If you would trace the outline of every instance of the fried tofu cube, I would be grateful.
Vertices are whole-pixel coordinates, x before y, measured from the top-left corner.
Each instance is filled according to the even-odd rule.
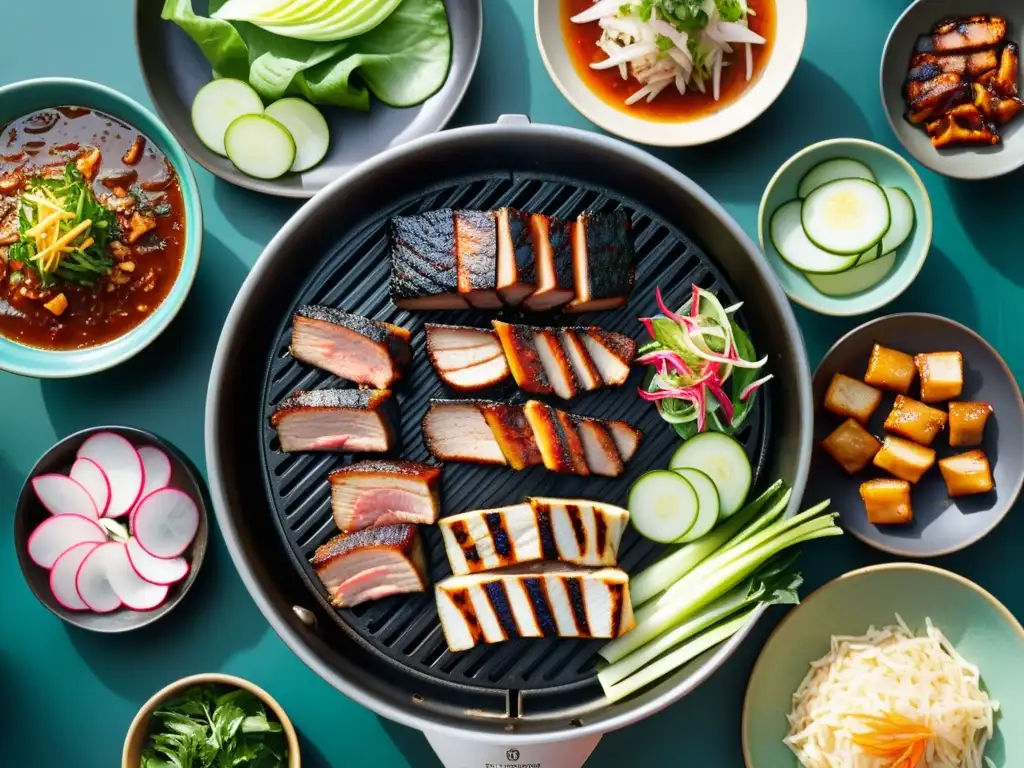
[[[862,483],[859,490],[864,503],[868,521],[875,525],[900,525],[910,523],[913,518],[910,483],[903,480],[886,478],[870,480]]]
[[[939,467],[947,488],[948,496],[955,497],[987,493],[994,488],[994,484],[989,463],[983,451],[979,450],[974,450],[965,453],[945,458],[939,461]]]
[[[837,373],[833,377],[827,390],[824,405],[827,410],[844,417],[853,418],[862,423],[866,423],[881,402],[882,392],[854,378]]]
[[[886,471],[900,479],[916,484],[925,473],[932,467],[936,460],[936,452],[930,448],[919,445],[913,442],[899,437],[887,436],[884,440],[881,450],[876,454],[873,460],[874,465]]]
[[[873,386],[903,394],[907,394],[917,373],[913,356],[875,343],[873,348],[866,373],[864,377],[864,382]]]
[[[882,447],[880,442],[858,422],[854,419],[849,418],[821,442],[821,447],[849,474],[854,474],[861,471],[867,466]]]
[[[896,398],[892,409],[884,422],[884,430],[902,436],[924,446],[929,446],[946,425],[947,415],[944,411],[937,409],[900,394]]]
[[[954,399],[961,394],[963,386],[963,360],[960,352],[937,352],[916,355],[914,361],[920,375],[921,401],[926,403],[939,402]]]
[[[988,419],[994,411],[992,404],[981,402],[950,402],[949,407],[949,442],[951,447],[967,447],[981,445],[984,429]]]

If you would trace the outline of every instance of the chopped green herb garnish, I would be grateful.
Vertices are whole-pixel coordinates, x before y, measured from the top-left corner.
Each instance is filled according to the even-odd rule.
[[[737,22],[745,16],[745,9],[740,0],[715,0],[715,4],[721,19],[727,22]]]
[[[703,9],[703,0],[655,0],[660,16],[681,31],[690,32],[703,30],[708,24],[710,20],[708,15]]]
[[[673,41],[669,37],[659,34],[656,37],[656,44],[660,52],[667,52],[674,47]]]
[[[20,283],[24,278],[23,272],[16,272],[11,273],[9,277],[9,281],[12,286]]]

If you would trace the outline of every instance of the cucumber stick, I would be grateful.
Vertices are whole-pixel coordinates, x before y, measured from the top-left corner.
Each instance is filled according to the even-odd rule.
[[[840,256],[845,255],[861,254],[880,243],[890,227],[891,215],[887,194],[878,184],[862,179],[840,179],[824,184],[816,189],[804,200],[801,211],[801,224],[808,239],[820,249]]]
[[[717,432],[706,432],[697,435],[684,442],[677,450],[670,461],[669,467],[674,470],[685,468],[696,469],[707,475],[713,482],[718,492],[720,504],[719,519],[727,519],[742,507],[752,484],[752,468],[745,449],[734,437]]]
[[[688,533],[698,518],[699,499],[694,487],[679,473],[666,470],[654,470],[644,474],[634,483],[629,493],[628,506],[631,522],[640,534],[653,541],[667,543],[676,541]]]

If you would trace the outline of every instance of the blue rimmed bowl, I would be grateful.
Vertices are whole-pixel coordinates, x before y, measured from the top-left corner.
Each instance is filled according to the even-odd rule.
[[[0,88],[0,126],[39,110],[63,106],[80,106],[108,114],[130,125],[143,134],[163,152],[178,176],[185,208],[185,241],[180,269],[174,284],[163,302],[141,323],[123,335],[103,344],[77,350],[50,350],[25,345],[0,336],[0,369],[34,378],[72,378],[102,371],[125,361],[144,349],[160,335],[178,313],[190,290],[198,268],[202,246],[203,220],[198,187],[186,154],[163,124],[147,109],[133,100],[105,86],[88,81],[66,78],[43,78],[16,83]]]

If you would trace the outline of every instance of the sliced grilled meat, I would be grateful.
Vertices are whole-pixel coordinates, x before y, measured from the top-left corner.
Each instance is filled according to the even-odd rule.
[[[1019,77],[1020,67],[1019,48],[1016,43],[1010,42],[1004,48],[1001,54],[997,72],[991,85],[1003,98],[1012,98],[1018,96],[1019,90]]]
[[[580,391],[576,375],[567,353],[561,343],[559,329],[555,328],[536,328],[533,333],[534,344],[548,380],[555,394],[559,397],[567,400],[572,398]]]
[[[399,524],[364,529],[355,533],[338,535],[317,549],[311,563],[331,598],[332,603],[338,607],[351,607],[361,603],[395,595],[425,591],[427,582],[424,554],[417,527],[409,524]]]
[[[481,405],[488,405],[487,401],[461,400],[432,400],[422,423],[422,429],[426,446],[431,455],[440,460],[487,464],[506,465],[507,461],[496,437],[484,416]]]
[[[624,470],[624,463],[614,440],[605,425],[599,421],[592,419],[580,417],[573,417],[573,421],[582,444],[585,460],[592,473],[598,475],[610,477],[619,477]]]
[[[325,306],[308,305],[299,307],[294,316],[290,347],[293,357],[355,383],[386,389],[403,376],[412,358],[409,331],[393,324],[368,319],[364,317]]]
[[[454,575],[461,575],[538,561],[556,561],[579,566],[616,566],[619,544],[629,518],[627,510],[589,501],[557,499],[532,499],[527,503],[492,509],[476,510],[443,518],[439,522],[448,558]]]
[[[396,407],[389,390],[346,389],[342,390],[316,390],[295,392],[276,407],[270,419],[270,424],[277,432],[282,452],[327,451],[351,453],[389,451],[395,446],[396,434],[393,426]]]
[[[510,324],[495,320],[492,325],[504,351],[509,367],[518,387],[526,392],[537,394],[548,394],[553,391],[534,341],[533,333],[530,326]]]
[[[521,406],[495,402],[483,402],[479,406],[499,445],[509,466],[516,470],[520,470],[543,463],[543,459],[534,437],[533,431]]]
[[[580,388],[586,391],[592,391],[601,387],[604,383],[600,374],[583,340],[587,329],[583,328],[561,328],[559,332],[560,339],[570,361]]]
[[[510,372],[502,346],[493,330],[459,326],[428,324],[425,328],[428,358],[441,379],[449,386],[460,391],[476,391],[496,385],[508,377]]]
[[[530,231],[535,257],[537,286],[534,292],[522,302],[526,309],[537,312],[547,311],[564,305],[571,301],[575,295],[573,275],[572,224],[540,214],[532,214],[530,218]]]
[[[530,215],[512,208],[501,208],[496,214],[498,245],[497,260],[498,292],[504,303],[510,306],[517,306],[537,289],[536,261],[530,233]]]
[[[440,487],[442,467],[411,461],[372,460],[355,463],[330,473],[329,477],[333,517],[338,528],[346,533],[371,527],[405,523],[419,523],[428,524],[436,522],[440,511]]]
[[[495,643],[520,637],[567,637],[612,639],[629,631],[635,624],[628,588],[629,575],[619,569],[579,570],[556,565],[450,577],[436,585],[435,592],[442,628],[450,651],[464,651],[483,643]]]
[[[957,106],[936,120],[928,123],[926,129],[934,147],[939,148],[962,145],[991,146],[1000,143],[1001,139],[998,133],[987,123],[977,106],[972,103]]]
[[[978,109],[985,120],[998,126],[1004,125],[1009,122],[1020,113],[1024,106],[1020,99],[1013,97],[1006,98],[1002,97],[992,88],[987,88],[979,83],[975,83],[971,85],[974,93],[974,106]]]
[[[404,309],[431,309],[436,310],[465,308],[468,302],[458,294],[457,266],[455,248],[454,212],[450,209],[442,209],[412,216],[392,218],[389,224],[389,239],[392,267],[389,290],[393,304]]]
[[[916,100],[923,92],[923,84],[944,73],[953,73],[964,77],[977,78],[1000,66],[997,49],[988,49],[967,54],[937,55],[929,53],[916,53],[912,60],[912,67],[908,74],[905,92],[906,98],[911,101]]]
[[[606,386],[616,386],[624,384],[628,378],[636,353],[636,342],[625,335],[592,327],[580,329],[586,349],[589,353]]]
[[[938,76],[927,82],[921,94],[909,104],[909,110],[906,117],[909,122],[916,125],[922,125],[956,105],[971,99],[971,89],[969,84],[965,83],[960,75],[953,73],[947,73]]]
[[[643,434],[639,430],[626,422],[620,421],[608,421],[603,423],[608,429],[623,460],[627,462],[633,458]]]
[[[483,309],[500,308],[502,304],[497,292],[497,233],[494,212],[457,210],[454,214],[455,245],[459,292],[471,306]]]
[[[1001,17],[980,15],[965,18],[949,20],[938,25],[932,34],[923,36],[918,39],[916,48],[918,52],[942,54],[963,52],[983,48],[988,48],[1000,45],[1006,37],[1008,26],[1007,21]]]
[[[590,471],[584,453],[582,442],[570,415],[539,401],[528,401],[522,409],[531,427],[545,466],[549,470],[563,474],[588,475]]]
[[[575,296],[566,309],[570,312],[600,311],[624,306],[633,289],[635,281],[635,258],[629,217],[623,209],[608,213],[582,213],[573,226],[573,265]]]

